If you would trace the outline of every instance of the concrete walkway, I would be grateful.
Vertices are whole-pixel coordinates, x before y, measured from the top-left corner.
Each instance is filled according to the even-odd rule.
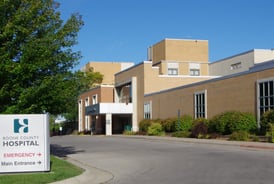
[[[51,184],[100,184],[105,183],[113,178],[113,175],[110,173],[106,171],[93,167],[81,162],[74,159],[70,156],[68,156],[66,160],[75,165],[85,170],[81,175],[71,178],[69,178],[65,180],[58,181]]]
[[[131,139],[139,139],[159,141],[173,141],[189,143],[194,144],[211,144],[227,146],[240,147],[247,149],[265,150],[269,150],[274,152],[274,144],[272,143],[249,142],[231,141],[220,140],[210,139],[202,139],[182,138],[168,137],[146,136],[131,136],[117,135],[113,135],[112,138],[119,137],[125,137]],[[73,158],[73,155],[69,155],[67,158],[68,161],[77,166],[84,169],[84,173],[78,176],[64,180],[52,183],[53,184],[99,184],[106,183],[111,180],[112,180],[114,176],[109,172],[98,168],[93,167]]]

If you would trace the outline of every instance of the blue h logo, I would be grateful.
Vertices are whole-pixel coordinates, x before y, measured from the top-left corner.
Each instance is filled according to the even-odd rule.
[[[14,119],[14,133],[28,133],[28,119],[23,119],[23,122],[18,119]]]

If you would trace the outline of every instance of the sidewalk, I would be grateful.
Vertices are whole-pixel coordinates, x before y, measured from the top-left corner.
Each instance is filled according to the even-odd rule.
[[[79,161],[76,160],[69,156],[66,160],[75,165],[85,170],[81,175],[63,180],[51,183],[52,184],[99,184],[104,183],[110,180],[114,177],[111,173],[102,170],[88,165]]]
[[[187,138],[179,138],[175,137],[159,136],[142,136],[136,135],[138,136],[132,135],[128,136],[122,135],[114,135],[111,137],[123,137],[139,139],[156,140],[176,141],[181,142],[200,144],[208,144],[221,145],[239,147],[251,148],[261,150],[273,150],[274,152],[274,143],[260,142],[254,142],[236,141],[232,141],[213,139],[207,139]]]
[[[183,142],[193,144],[202,144],[221,145],[226,146],[241,147],[246,149],[267,150],[274,151],[274,143],[249,142],[231,141],[211,139],[205,139],[185,138],[167,137],[161,136],[163,137],[153,136],[139,136],[132,135],[128,136],[122,135],[112,135],[113,138],[118,137],[125,138],[138,139],[153,140],[158,141],[156,140],[174,141]],[[67,160],[73,164],[85,170],[84,173],[78,176],[64,180],[52,183],[53,184],[98,184],[105,183],[110,180],[114,177],[111,173],[91,166],[81,162],[73,158],[73,155],[67,157]]]

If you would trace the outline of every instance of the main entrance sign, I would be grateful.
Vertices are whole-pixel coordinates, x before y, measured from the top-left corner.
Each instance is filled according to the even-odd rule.
[[[46,171],[50,171],[50,159],[49,136],[49,118],[47,114],[21,114],[19,115],[0,115],[0,172],[23,172]]]

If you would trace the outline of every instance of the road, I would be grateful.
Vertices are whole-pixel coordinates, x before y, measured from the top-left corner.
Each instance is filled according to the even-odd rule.
[[[204,184],[273,184],[274,180],[274,150],[260,150],[241,147],[210,144],[189,143],[178,141],[146,139],[141,138],[94,136],[57,136],[51,138],[51,152],[59,156],[68,156],[94,167],[104,170],[112,174],[113,178],[106,183],[111,184]]]

